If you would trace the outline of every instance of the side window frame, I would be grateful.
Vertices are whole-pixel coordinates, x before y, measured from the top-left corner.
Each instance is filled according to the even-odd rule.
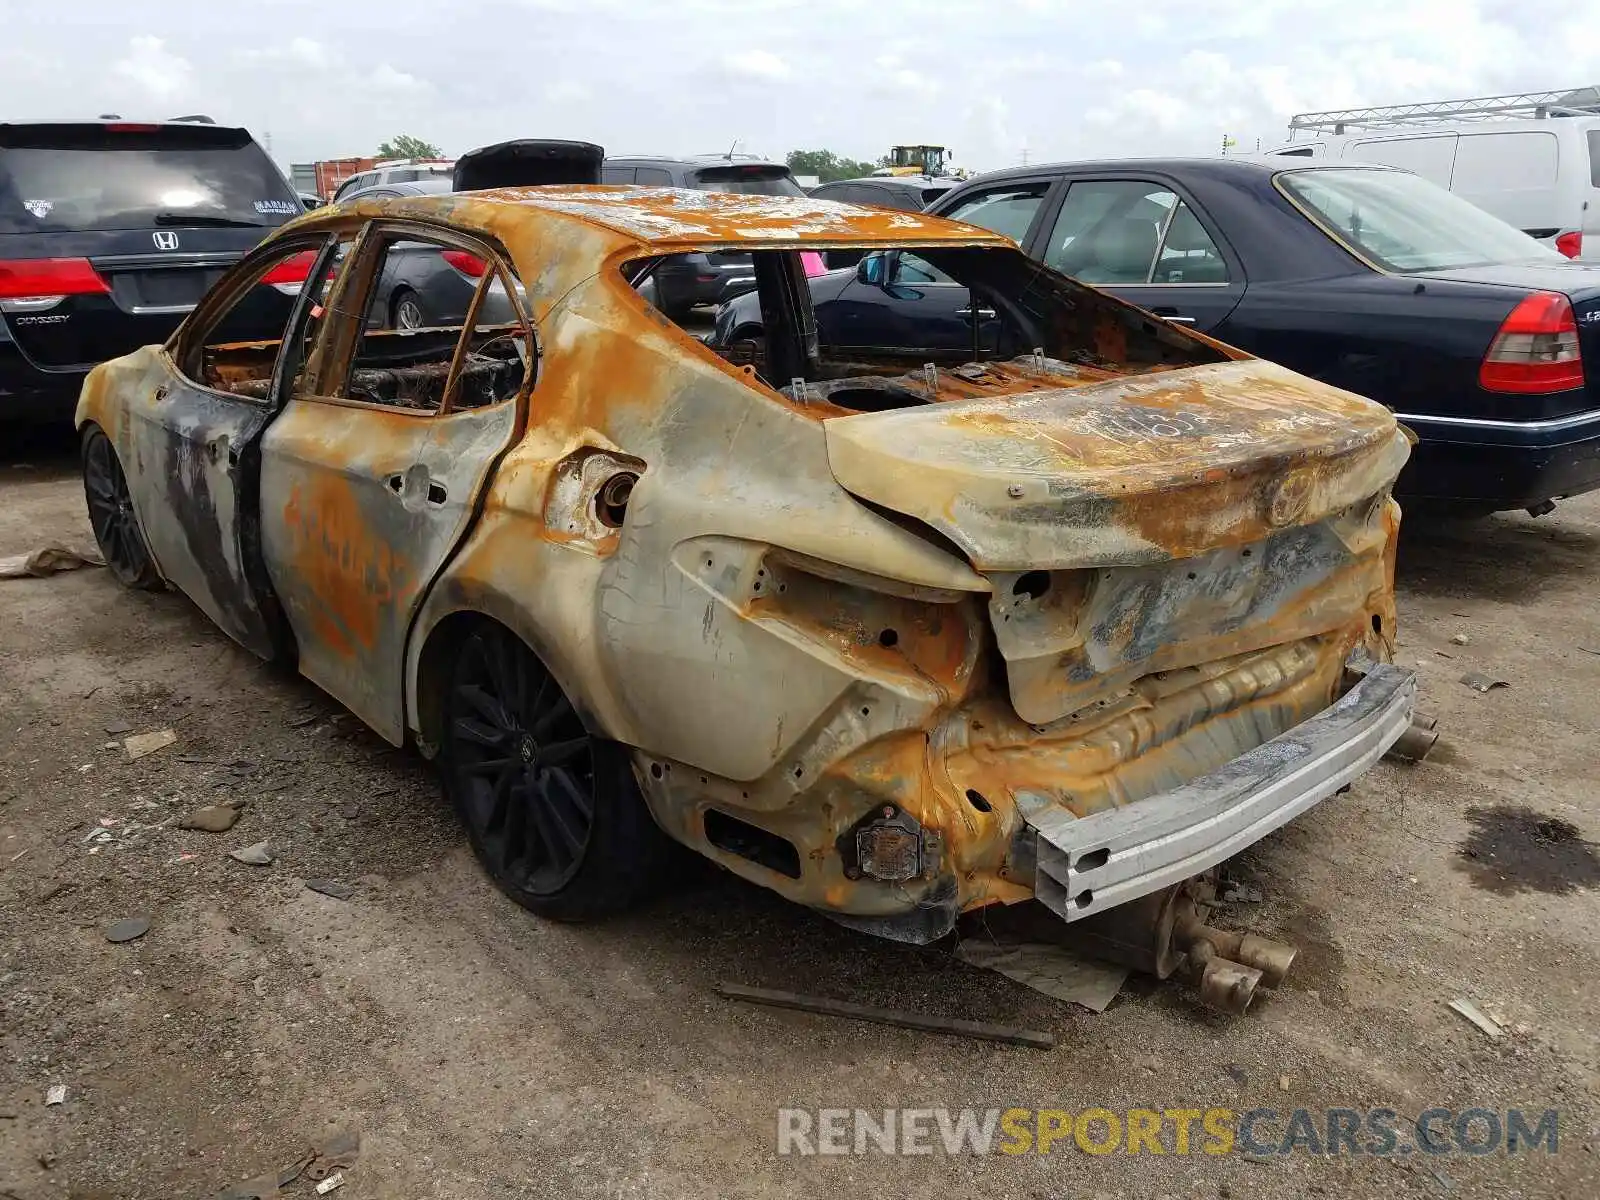
[[[442,225],[411,219],[377,218],[365,223],[326,302],[329,318],[308,361],[305,377],[307,385],[295,398],[319,403],[398,413],[422,419],[443,417],[462,410],[453,408],[454,394],[470,337],[490,287],[498,280],[521,329],[527,348],[523,381],[516,394],[495,404],[515,403],[522,412],[538,380],[543,351],[535,325],[528,314],[508,252],[491,240]],[[360,338],[366,333],[366,304],[381,275],[382,259],[378,249],[403,241],[418,241],[471,253],[489,264],[475,290],[455,346],[439,408],[430,410],[372,403],[345,395]]]
[[[274,240],[255,249],[232,268],[225,286],[211,290],[172,334],[163,347],[176,373],[187,385],[209,394],[258,407],[275,408],[285,344],[302,331],[307,311],[305,299],[307,285],[326,274],[339,241],[338,228],[319,228]],[[274,266],[309,249],[316,255],[280,336],[272,374],[273,388],[264,399],[216,388],[205,382],[202,361],[207,338]]]
[[[1025,250],[1038,261],[1045,262],[1048,244],[1071,186],[1078,183],[1125,182],[1144,184],[1171,192],[1186,206],[1216,247],[1225,265],[1229,278],[1224,282],[1167,283],[1153,280],[1153,273],[1164,247],[1169,227],[1180,205],[1174,205],[1162,225],[1145,283],[1087,284],[1096,288],[1173,287],[1220,287],[1243,286],[1245,278],[1242,261],[1203,206],[1198,204],[1192,192],[1169,175],[1132,176],[1121,173],[1098,173],[1064,176],[1057,179],[1056,190],[1049,204],[1048,220],[1043,226],[1036,222]]]
[[[1042,189],[1040,200],[1027,229],[1017,243],[1024,251],[1031,254],[1031,249],[1041,234],[1041,222],[1048,217],[1053,222],[1054,211],[1059,205],[1059,199],[1065,188],[1061,180],[1044,177],[1028,177],[995,184],[960,195],[953,201],[948,198],[941,202],[937,215],[946,219],[960,221],[964,219],[958,210],[968,208],[972,203],[1000,192],[1020,190],[1024,188],[1038,187]]]

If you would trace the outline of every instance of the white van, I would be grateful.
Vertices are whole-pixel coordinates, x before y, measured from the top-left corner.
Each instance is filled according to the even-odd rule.
[[[1569,91],[1295,115],[1290,122],[1291,142],[1266,152],[1272,155],[1324,158],[1375,162],[1402,168],[1439,184],[1571,257],[1600,261],[1600,87]]]

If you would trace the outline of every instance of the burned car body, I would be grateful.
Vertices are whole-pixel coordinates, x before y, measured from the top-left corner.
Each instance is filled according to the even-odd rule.
[[[124,582],[176,584],[234,638],[263,656],[284,656],[386,738],[436,756],[484,865],[517,900],[554,917],[581,917],[625,903],[661,869],[661,831],[745,877],[860,928],[914,942],[942,936],[964,910],[1036,898],[1074,922],[1207,869],[1349,782],[1408,728],[1415,680],[1390,664],[1397,508],[1388,494],[1409,446],[1388,410],[1169,325],[1028,260],[1007,240],[969,225],[811,200],[635,188],[537,187],[333,206],[295,221],[230,276],[169,342],[103,365],[87,381],[78,411],[95,529]],[[944,352],[852,347],[844,358],[816,338],[800,254],[833,249],[917,253],[972,290],[972,346]],[[515,323],[441,331],[363,329],[359,316],[387,244],[421,237],[476,255],[519,310]],[[637,291],[662,257],[730,246],[752,251],[765,322],[763,342],[710,349],[654,310]],[[284,266],[299,262],[305,287],[282,343],[227,343],[226,306]]]

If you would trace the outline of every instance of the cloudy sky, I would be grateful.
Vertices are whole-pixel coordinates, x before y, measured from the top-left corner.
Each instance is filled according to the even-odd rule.
[[[253,129],[283,162],[368,153],[389,134],[415,133],[454,153],[506,137],[541,135],[595,140],[614,152],[718,152],[732,145],[777,157],[794,148],[830,148],[853,157],[876,158],[895,142],[942,141],[971,169],[1084,156],[1214,152],[1227,132],[1245,149],[1279,142],[1293,111],[1600,84],[1600,20],[1587,0],[1191,0],[1166,4],[1065,0],[522,0],[214,0],[56,0],[27,4],[8,0],[0,49],[0,117],[209,114]]]

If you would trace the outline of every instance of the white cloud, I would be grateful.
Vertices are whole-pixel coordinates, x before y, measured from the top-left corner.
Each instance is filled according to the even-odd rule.
[[[559,105],[584,103],[593,97],[593,89],[582,83],[571,80],[556,80],[545,85],[543,91],[545,98],[552,103]]]
[[[396,68],[388,63],[381,63],[371,71],[367,78],[370,84],[378,89],[402,91],[431,90],[432,84],[414,75]]]
[[[789,64],[770,51],[757,48],[730,52],[724,55],[721,61],[722,68],[729,74],[755,80],[778,81],[789,79],[793,73]]]
[[[1012,165],[1027,145],[1032,161],[1145,154],[1215,153],[1225,132],[1245,147],[1282,141],[1292,112],[1578,86],[1600,78],[1592,0],[1546,0],[1535,10],[1503,0],[1187,0],[1183,8],[1149,12],[1052,0],[872,0],[681,0],[662,6],[635,0],[456,0],[450,27],[506,30],[489,39],[442,35],[436,8],[375,0],[276,0],[246,7],[179,0],[74,0],[30,9],[29,21],[9,21],[0,42],[0,112],[47,116],[203,112],[273,134],[274,151],[286,162],[363,153],[401,131],[429,139],[451,152],[519,135],[584,138],[619,151],[697,152],[740,140],[754,152],[779,156],[796,147],[828,148],[852,158],[874,160],[902,141],[946,142],[972,170]]]
[[[113,73],[136,86],[150,97],[159,100],[169,100],[182,95],[189,90],[193,68],[186,59],[167,50],[164,40],[155,36],[141,35],[131,38],[126,54],[112,65]]]

